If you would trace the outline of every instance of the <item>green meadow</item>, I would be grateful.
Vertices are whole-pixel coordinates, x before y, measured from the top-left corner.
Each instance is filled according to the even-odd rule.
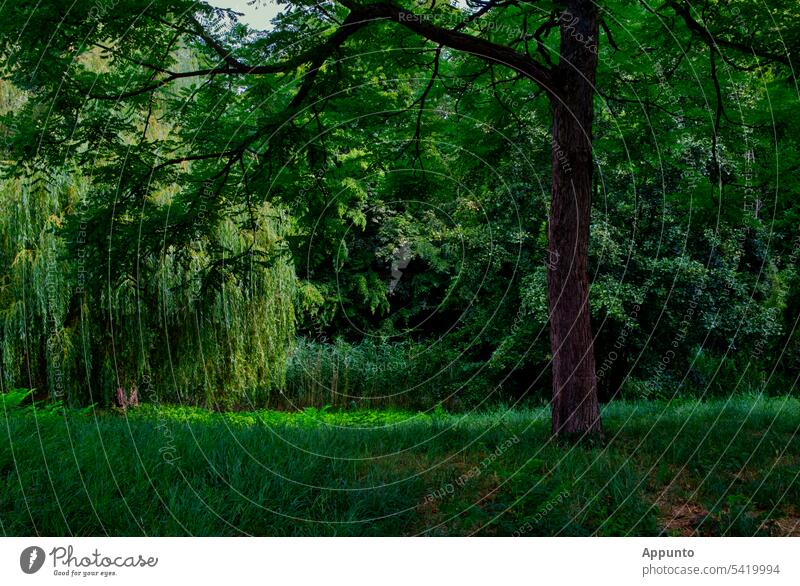
[[[475,535],[585,536],[664,535],[797,535],[800,531],[800,400],[749,395],[726,400],[615,403],[604,408],[605,441],[594,445],[568,445],[551,440],[547,409],[496,409],[481,413],[307,410],[299,412],[264,411],[217,413],[195,408],[145,406],[126,412],[51,409],[5,405],[0,451],[0,518],[4,535],[276,535],[280,536]]]

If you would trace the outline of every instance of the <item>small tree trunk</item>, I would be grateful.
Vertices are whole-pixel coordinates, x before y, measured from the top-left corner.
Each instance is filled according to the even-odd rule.
[[[601,428],[590,318],[588,271],[588,248],[593,166],[592,145],[593,99],[597,57],[598,16],[595,5],[589,0],[572,0],[560,18],[561,46],[555,94],[552,98],[553,124],[553,144],[552,195],[549,231],[550,258],[548,283],[553,381],[552,426],[554,434],[573,438],[601,434]]]

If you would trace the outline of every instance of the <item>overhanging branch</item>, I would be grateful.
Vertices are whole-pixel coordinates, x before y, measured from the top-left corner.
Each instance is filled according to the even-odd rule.
[[[536,82],[549,93],[555,93],[553,71],[532,58],[509,47],[502,45],[452,29],[445,28],[429,22],[427,18],[392,4],[383,2],[363,5],[351,0],[336,0],[341,4],[351,10],[351,16],[355,16],[361,21],[386,20],[394,22],[412,31],[426,39],[448,48],[458,50],[475,56],[487,61],[506,66],[520,73]]]

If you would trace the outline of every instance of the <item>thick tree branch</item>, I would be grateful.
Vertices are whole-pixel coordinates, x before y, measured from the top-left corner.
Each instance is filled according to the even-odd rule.
[[[553,70],[526,55],[506,46],[502,45],[452,29],[448,29],[431,23],[428,19],[393,4],[381,2],[363,5],[351,0],[336,0],[341,4],[351,10],[351,16],[356,16],[359,20],[368,21],[382,19],[395,22],[428,40],[452,49],[468,53],[487,61],[504,65],[511,68],[538,83],[549,93],[555,93]]]
[[[223,47],[200,28],[193,31],[187,30],[188,33],[199,36],[219,55],[226,65],[217,67],[184,72],[167,72],[163,78],[130,91],[114,95],[90,94],[89,98],[101,100],[119,100],[133,97],[156,90],[178,79],[193,77],[225,75],[260,75],[282,73],[294,71],[310,63],[312,68],[307,77],[309,86],[304,93],[308,92],[319,67],[352,35],[370,23],[370,20],[361,20],[355,15],[351,14],[339,28],[323,43],[297,56],[278,63],[250,66],[236,59]]]
[[[163,78],[130,91],[114,95],[90,94],[90,98],[102,100],[117,100],[131,98],[160,88],[178,79],[203,76],[247,74],[258,75],[290,72],[310,64],[312,69],[306,76],[299,96],[300,100],[309,92],[320,67],[350,36],[373,22],[384,20],[395,22],[428,40],[445,47],[469,53],[486,61],[504,65],[535,81],[549,93],[555,93],[553,70],[515,49],[464,33],[456,29],[448,29],[429,22],[424,17],[389,3],[379,3],[362,5],[350,0],[337,0],[344,6],[350,9],[350,13],[341,26],[323,43],[297,56],[278,63],[252,66],[240,61],[203,29],[197,21],[193,20],[194,30],[186,29],[187,33],[198,36],[218,55],[225,65],[217,67],[185,72],[167,72]]]

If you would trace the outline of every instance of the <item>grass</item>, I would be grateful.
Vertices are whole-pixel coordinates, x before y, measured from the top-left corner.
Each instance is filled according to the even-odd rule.
[[[780,535],[798,533],[800,490],[800,400],[741,395],[728,400],[615,403],[604,408],[606,445],[573,447],[551,442],[547,410],[502,410],[473,414],[416,414],[397,411],[333,411],[213,413],[191,408],[145,406],[125,413],[25,409],[4,401],[0,450],[0,529],[4,535],[435,535]]]

